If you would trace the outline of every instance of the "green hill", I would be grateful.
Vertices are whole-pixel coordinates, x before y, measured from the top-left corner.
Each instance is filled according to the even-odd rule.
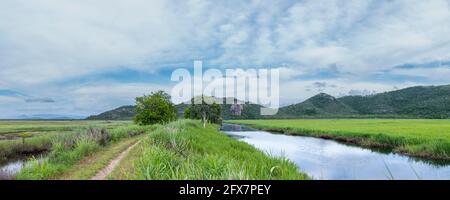
[[[450,118],[450,85],[442,86],[420,86],[366,96],[348,96],[337,98],[327,94],[321,93],[306,100],[300,103],[283,107],[279,109],[279,113],[274,116],[260,116],[260,110],[263,106],[253,103],[238,101],[243,104],[243,108],[241,116],[233,116],[230,111],[231,104],[221,104],[222,108],[222,116],[224,120],[231,119],[290,118],[313,118],[317,117],[334,118],[346,118],[350,117],[355,118],[381,117],[398,118]],[[125,106],[87,118],[93,120],[127,120],[132,119],[134,115],[134,106]],[[180,117],[183,113],[188,104],[183,104],[176,105]],[[225,100],[216,98],[216,100]]]
[[[358,112],[353,109],[332,96],[324,93],[321,93],[317,95],[312,97],[301,103],[296,104],[280,108],[279,113],[276,115],[279,117],[296,117],[300,116],[331,115],[346,115],[357,114]]]
[[[90,116],[86,119],[91,120],[132,120],[135,115],[135,106],[123,106],[113,110],[102,113],[97,115]]]
[[[421,118],[450,118],[450,85],[446,85],[442,86],[423,86],[413,87],[395,91],[382,93],[368,96],[348,96],[339,98],[340,101],[351,107],[360,114],[365,115],[400,115]]]

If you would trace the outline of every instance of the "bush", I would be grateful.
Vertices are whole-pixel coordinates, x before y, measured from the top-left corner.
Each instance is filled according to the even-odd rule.
[[[135,123],[141,125],[164,124],[168,123],[177,119],[177,111],[175,105],[171,102],[170,97],[168,94],[162,91],[151,93],[151,95],[145,95],[142,97],[136,97],[136,115],[134,119]]]

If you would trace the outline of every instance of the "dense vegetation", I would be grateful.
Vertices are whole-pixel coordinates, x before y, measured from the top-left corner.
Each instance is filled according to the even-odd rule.
[[[184,109],[184,118],[187,119],[200,119],[205,127],[207,122],[213,123],[216,124],[221,124],[222,122],[221,114],[222,110],[220,106],[215,102],[214,101],[208,102],[208,101],[204,96],[200,96],[202,97],[197,99],[193,98],[190,105]]]
[[[428,158],[444,159],[450,160],[450,120],[405,120],[383,119],[371,119],[367,120],[359,119],[298,119],[296,120],[237,120],[229,122],[248,125],[253,127],[271,131],[282,132],[287,134],[312,136],[316,137],[329,138],[365,146],[378,147],[387,147],[392,148],[397,152]]]
[[[308,178],[303,174],[298,172],[296,165],[285,159],[281,158],[274,158],[266,155],[250,145],[233,139],[219,132],[217,125],[209,125],[204,129],[199,121],[184,120],[180,120],[164,126],[159,126],[152,132],[135,148],[130,153],[109,178],[114,179],[166,180],[180,180],[191,179],[195,180],[226,179],[304,179]]]

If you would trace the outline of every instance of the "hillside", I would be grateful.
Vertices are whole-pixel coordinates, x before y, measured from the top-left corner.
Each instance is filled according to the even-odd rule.
[[[412,87],[395,91],[387,92],[366,96],[348,96],[337,98],[327,94],[321,93],[297,104],[287,106],[280,108],[279,113],[274,116],[260,116],[260,109],[262,106],[257,104],[239,101],[244,104],[241,116],[233,116],[230,111],[231,104],[222,104],[222,116],[224,120],[231,119],[286,118],[321,117],[330,117],[337,118],[341,117],[345,118],[350,117],[384,117],[407,118],[450,118],[450,85],[443,86],[422,86]],[[94,116],[89,117],[88,119],[99,120],[126,120],[131,119],[135,115],[133,106],[125,106]],[[176,104],[180,116],[183,116],[183,112],[188,104]]]
[[[450,118],[450,85],[445,85],[443,86],[429,86],[425,87],[423,86],[413,87],[395,91],[382,93],[368,96],[348,96],[340,98],[338,100],[351,107],[359,113],[365,115],[369,114],[378,115],[384,115],[389,114],[398,115],[402,115],[420,118]]]
[[[342,115],[357,114],[357,111],[356,111],[347,105],[343,103],[334,97],[325,93],[321,93],[312,97],[301,103],[296,104],[280,108],[279,112],[277,116],[282,117],[295,117],[299,116],[330,115]]]
[[[103,113],[96,115],[90,116],[86,119],[91,120],[132,120],[135,115],[135,107],[133,106],[123,106],[113,110],[107,111]]]

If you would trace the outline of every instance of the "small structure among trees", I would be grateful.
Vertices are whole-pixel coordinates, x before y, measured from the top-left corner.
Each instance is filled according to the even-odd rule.
[[[243,105],[242,104],[238,104],[237,99],[234,99],[234,103],[230,108],[230,110],[231,114],[237,116],[241,116],[243,108]]]

